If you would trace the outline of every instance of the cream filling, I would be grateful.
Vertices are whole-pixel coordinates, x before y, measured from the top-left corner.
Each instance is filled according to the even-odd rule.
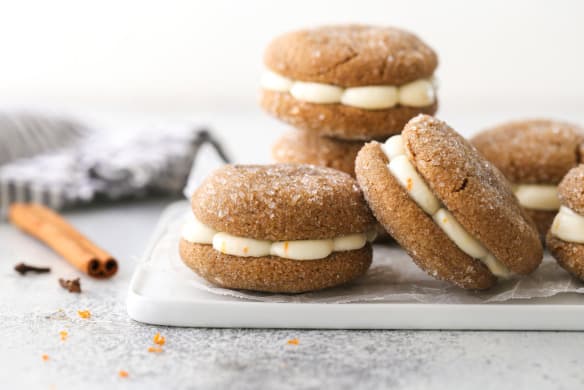
[[[326,258],[333,252],[356,250],[363,248],[367,242],[373,241],[376,236],[375,231],[346,235],[330,239],[283,241],[276,242],[235,236],[226,233],[217,231],[205,225],[193,216],[187,220],[182,229],[181,237],[187,241],[199,244],[211,244],[214,249],[222,253],[242,257],[262,257],[271,255],[288,259],[299,260],[313,260]]]
[[[551,233],[557,237],[564,241],[582,244],[584,243],[584,217],[565,206],[561,206],[558,213],[555,217],[551,227]]]
[[[414,201],[424,210],[455,244],[461,251],[485,264],[491,273],[500,278],[508,278],[513,275],[504,265],[464,228],[442,204],[429,188],[427,184],[407,157],[405,146],[399,134],[388,139],[381,147],[390,161],[387,168]]]
[[[515,184],[513,188],[514,193],[518,200],[521,206],[527,209],[547,211],[554,211],[560,209],[560,203],[558,195],[558,190],[556,185],[519,184]]]
[[[312,103],[323,104],[340,103],[344,105],[370,110],[388,109],[398,105],[417,107],[429,106],[435,102],[435,87],[432,80],[426,79],[420,79],[401,86],[368,86],[344,88],[327,84],[292,80],[266,69],[260,81],[261,87],[267,90],[282,92],[288,92],[296,99]]]

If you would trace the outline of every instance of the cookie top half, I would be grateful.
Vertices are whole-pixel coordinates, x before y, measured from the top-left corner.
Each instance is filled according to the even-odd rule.
[[[575,167],[568,172],[558,186],[558,193],[561,204],[566,206],[575,212],[581,215],[584,215],[584,165],[581,164]]]
[[[414,34],[396,28],[362,25],[332,25],[291,32],[280,36],[273,40],[266,50],[264,60],[266,67],[274,72],[291,79],[350,87],[374,85],[393,85],[398,86],[415,80],[432,76],[438,64],[437,54]]]
[[[319,239],[327,239],[355,233],[363,233],[373,229],[375,221],[355,180],[345,173],[329,168],[310,165],[275,164],[273,165],[227,165],[217,170],[206,179],[192,196],[192,208],[195,215],[201,222],[219,231],[242,237],[273,241]]]
[[[491,161],[512,183],[539,184],[556,184],[560,182],[566,173],[580,161],[580,146],[584,140],[584,130],[575,125],[564,122],[542,119],[535,119],[509,122],[484,131],[473,137],[471,142],[487,160]]]
[[[538,266],[541,260],[542,250],[537,232],[532,222],[526,215],[513,194],[507,181],[499,170],[481,156],[470,143],[445,123],[435,118],[425,115],[419,115],[406,124],[402,135],[408,156],[435,195],[454,216],[459,223],[500,261],[512,271],[521,274],[530,272]]]

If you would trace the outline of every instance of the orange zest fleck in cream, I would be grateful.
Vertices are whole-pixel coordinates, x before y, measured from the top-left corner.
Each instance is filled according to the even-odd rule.
[[[159,353],[163,352],[163,351],[162,347],[156,346],[152,346],[148,348],[148,352],[153,353]]]
[[[287,255],[289,247],[289,243],[287,240],[284,244],[284,250]]]
[[[89,310],[78,310],[78,316],[84,319],[89,319],[91,316],[91,314]]]
[[[244,248],[243,246],[243,250],[244,254],[248,254],[249,250],[249,249],[246,245]]]
[[[289,340],[288,339],[287,344],[292,345],[299,345],[299,340],[296,338],[294,338]]]
[[[120,370],[118,373],[119,377],[122,378],[126,378],[130,375],[129,374],[128,372],[124,370]]]
[[[63,330],[59,332],[60,338],[63,342],[64,341],[66,340],[68,336],[68,332],[64,330]]]
[[[48,361],[49,360],[49,356],[47,354],[43,354],[42,356],[42,360],[44,361]]]
[[[165,337],[161,336],[159,332],[155,334],[153,338],[154,343],[161,346],[165,344]]]
[[[408,191],[411,191],[413,187],[413,182],[412,178],[407,178],[407,183],[406,187]]]

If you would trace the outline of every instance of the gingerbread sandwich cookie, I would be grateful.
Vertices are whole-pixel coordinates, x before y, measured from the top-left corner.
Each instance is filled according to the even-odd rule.
[[[511,183],[514,192],[520,203],[536,224],[541,236],[545,237],[560,206],[557,186],[567,172],[578,164],[580,160],[580,146],[584,140],[584,130],[572,124],[549,120],[524,120],[506,123],[480,133],[472,138],[471,142],[487,160],[491,161],[506,177]]]
[[[432,276],[467,289],[485,289],[494,285],[497,280],[530,273],[541,263],[542,247],[535,227],[518,203],[502,174],[482,157],[468,142],[445,123],[427,115],[419,115],[408,122],[401,135],[391,137],[384,144],[373,142],[366,144],[356,158],[356,176],[367,201],[376,217],[392,236],[409,254],[417,265]]]
[[[308,165],[277,164],[264,166],[244,165],[228,165],[216,171],[201,184],[192,197],[193,215],[183,227],[179,253],[185,264],[211,283],[228,288],[270,292],[295,293],[316,290],[343,284],[364,274],[372,262],[372,249],[369,242],[374,239],[375,221],[355,180],[345,173],[333,169]]]
[[[299,130],[293,130],[284,134],[274,145],[272,151],[273,158],[278,162],[285,163],[309,164],[333,168],[347,173],[354,177],[354,169],[355,159],[364,142],[358,141],[349,141],[325,137],[309,131]]]
[[[560,202],[560,208],[546,237],[546,244],[548,249],[560,265],[570,273],[579,279],[584,280],[584,165],[579,165],[569,171],[560,183],[558,187],[558,191]]]
[[[261,105],[267,112],[296,127],[324,135],[345,139],[359,140],[380,139],[399,133],[408,120],[419,113],[433,114],[438,109],[433,77],[438,61],[435,52],[415,35],[397,28],[360,25],[335,25],[287,33],[275,39],[267,48],[264,59],[266,70],[261,80]]]

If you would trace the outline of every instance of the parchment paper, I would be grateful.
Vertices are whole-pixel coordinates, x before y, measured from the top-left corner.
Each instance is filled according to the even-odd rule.
[[[557,264],[547,252],[542,264],[533,274],[519,279],[502,282],[487,291],[480,292],[463,290],[447,283],[435,280],[420,270],[397,244],[374,244],[374,257],[372,266],[365,276],[347,285],[315,292],[299,294],[271,294],[227,289],[214,286],[198,276],[183,264],[178,253],[178,247],[181,225],[190,211],[186,201],[169,206],[162,217],[157,232],[145,256],[145,260],[162,257],[167,258],[169,267],[176,273],[177,278],[185,278],[196,287],[214,294],[225,295],[242,299],[269,302],[348,303],[365,302],[444,303],[489,303],[523,299],[550,297],[562,293],[584,293],[584,284],[573,278]]]

